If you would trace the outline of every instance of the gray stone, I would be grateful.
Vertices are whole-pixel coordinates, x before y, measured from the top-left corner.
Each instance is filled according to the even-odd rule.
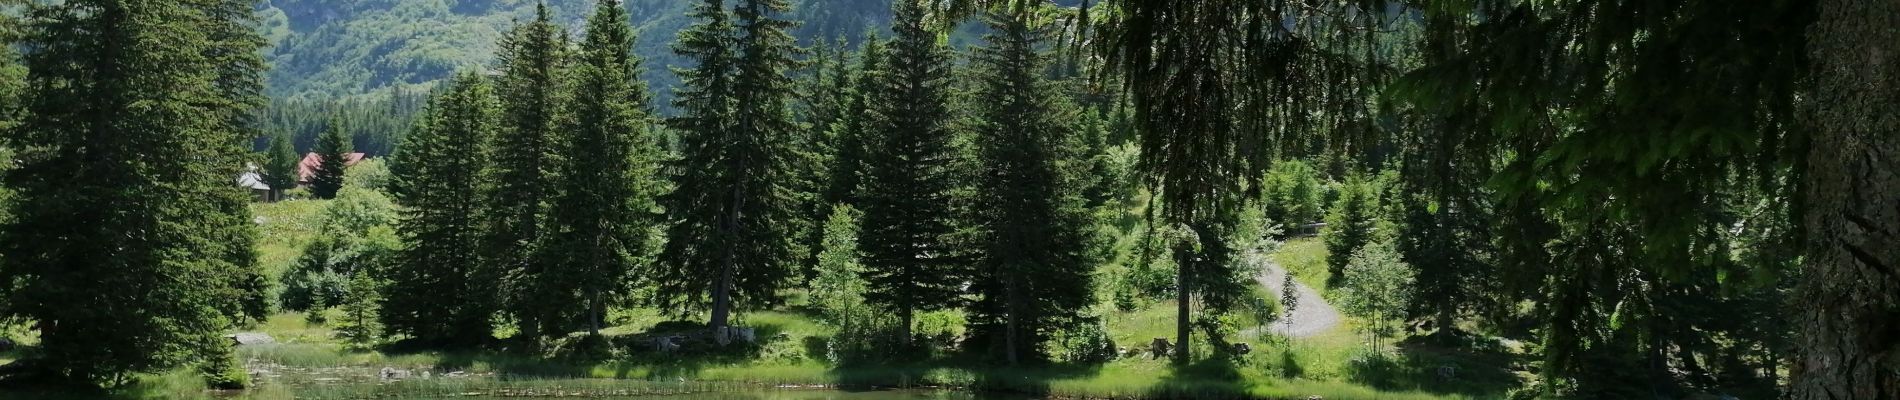
[[[664,336],[654,340],[654,346],[656,351],[663,354],[668,354],[676,352],[682,347],[674,341],[679,337],[675,336]]]
[[[225,336],[231,340],[234,346],[251,346],[272,344],[276,343],[273,337],[263,333],[236,333]]]
[[[390,367],[383,367],[379,373],[379,377],[384,380],[396,380],[409,379],[412,375],[411,371],[402,369],[397,369]]]

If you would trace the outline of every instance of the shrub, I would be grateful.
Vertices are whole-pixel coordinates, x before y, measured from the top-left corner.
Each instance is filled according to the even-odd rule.
[[[1117,357],[1117,349],[1104,324],[1097,318],[1091,317],[1069,329],[1061,331],[1057,336],[1058,348],[1062,351],[1061,359],[1070,363],[1087,364],[1097,364],[1112,361]]]
[[[838,326],[837,333],[826,342],[827,352],[825,356],[833,365],[841,366],[848,365],[871,364],[890,360],[904,348],[899,321],[888,313],[879,312],[863,306],[841,310],[839,319],[835,322]]]
[[[200,365],[200,371],[208,388],[218,390],[241,390],[250,386],[250,377],[234,355],[227,354],[206,361]]]
[[[1396,329],[1391,320],[1404,316],[1414,290],[1415,272],[1407,265],[1389,242],[1378,242],[1364,247],[1350,258],[1344,285],[1339,291],[1340,307],[1345,313],[1364,320],[1367,324],[1366,329],[1373,339],[1389,336]]]

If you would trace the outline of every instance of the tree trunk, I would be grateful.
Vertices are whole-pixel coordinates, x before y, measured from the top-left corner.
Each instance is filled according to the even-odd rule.
[[[737,258],[736,249],[728,248],[725,252],[712,295],[713,299],[712,313],[708,326],[715,335],[721,334],[722,329],[728,327],[732,305],[732,295]],[[721,217],[721,228],[730,245],[738,243],[740,234],[741,214],[745,204],[746,188],[742,185],[736,185],[731,192],[730,204]],[[743,170],[746,164],[743,158],[734,161],[734,171]]]
[[[713,289],[713,302],[710,320],[707,327],[718,333],[720,329],[729,326],[731,307],[730,292],[732,288],[734,255],[728,252],[715,283],[716,285]]]
[[[600,293],[597,291],[591,291],[587,318],[590,325],[590,334],[594,336],[600,336],[601,323],[604,318],[604,313],[602,309],[602,302]]]
[[[1191,346],[1189,345],[1191,337],[1191,296],[1189,272],[1197,258],[1185,249],[1177,249],[1177,342],[1174,347],[1174,360],[1176,364],[1185,365],[1191,360]]]
[[[1006,278],[1007,295],[1006,318],[1006,328],[1005,347],[1007,360],[1010,365],[1017,365],[1019,361],[1018,352],[1019,321],[1021,310],[1019,306],[1023,300],[1019,288],[1019,279]]]
[[[914,313],[910,306],[903,306],[900,311],[901,325],[899,331],[901,344],[908,349],[912,343],[913,332],[912,328]]]
[[[1807,164],[1805,193],[1808,204],[1803,216],[1808,239],[1801,302],[1805,309],[1791,391],[1798,400],[1900,399],[1900,134],[1900,29],[1900,2],[1892,0],[1820,0],[1818,19],[1808,33],[1814,85],[1809,92],[1812,142]]]

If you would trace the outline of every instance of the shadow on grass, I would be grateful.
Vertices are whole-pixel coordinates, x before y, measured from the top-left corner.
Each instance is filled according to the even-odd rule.
[[[1511,370],[1512,364],[1522,362],[1521,356],[1513,354],[1494,344],[1471,342],[1446,345],[1425,337],[1413,337],[1399,344],[1397,355],[1381,357],[1359,357],[1348,364],[1346,373],[1350,381],[1385,390],[1415,390],[1442,395],[1463,395],[1481,397],[1497,397],[1523,384]]]
[[[1172,367],[1159,384],[1148,389],[1141,397],[1148,399],[1243,399],[1252,398],[1251,391],[1252,383],[1247,382],[1240,372],[1241,366],[1231,357],[1210,357],[1205,359],[1197,360],[1187,365]]]
[[[863,390],[898,388],[942,387],[965,389],[981,392],[1003,392],[1039,396],[1051,395],[1050,381],[1088,377],[1098,374],[1100,366],[1057,363],[1030,364],[1017,366],[1004,366],[963,356],[954,356],[920,361],[833,367],[828,372],[841,387]]]

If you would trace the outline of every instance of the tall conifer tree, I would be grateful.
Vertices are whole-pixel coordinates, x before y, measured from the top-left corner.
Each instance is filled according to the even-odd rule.
[[[793,67],[796,49],[785,31],[791,23],[776,17],[787,5],[777,0],[742,0],[734,14],[738,24],[729,24],[722,0],[708,0],[695,7],[693,15],[701,21],[683,36],[675,51],[698,62],[693,70],[679,70],[686,83],[675,104],[685,112],[671,123],[682,131],[683,154],[673,174],[678,189],[668,198],[670,230],[664,270],[659,280],[662,304],[694,308],[710,307],[710,328],[717,330],[728,325],[731,312],[740,306],[771,305],[779,301],[777,294],[800,255],[795,242],[801,226],[796,190],[788,170],[797,156],[792,146],[798,131],[788,110],[792,86],[786,75]]]
[[[263,175],[265,183],[271,187],[273,196],[281,196],[285,190],[295,187],[299,181],[298,168],[302,159],[294,149],[294,141],[289,133],[280,131],[273,135],[265,154],[267,158],[263,167]]]
[[[547,269],[533,279],[529,290],[542,304],[567,304],[566,308],[542,307],[534,318],[542,326],[543,334],[561,334],[583,327],[597,335],[606,317],[606,306],[624,296],[635,268],[651,259],[658,232],[653,228],[658,207],[655,200],[663,185],[657,178],[659,153],[651,128],[646,86],[637,79],[640,61],[631,53],[634,36],[624,5],[618,0],[600,0],[575,57],[571,89],[572,103],[562,113],[560,152],[554,184],[556,191],[536,262]]]
[[[11,218],[0,231],[0,251],[10,261],[0,266],[1,314],[37,321],[42,368],[55,375],[93,384],[125,382],[134,373],[160,371],[194,361],[217,361],[229,350],[219,336],[239,319],[262,313],[249,221],[242,192],[230,183],[243,166],[248,135],[230,122],[237,116],[248,114],[257,101],[220,83],[255,80],[256,69],[226,68],[235,61],[215,54],[252,54],[259,50],[252,36],[220,37],[216,33],[248,16],[226,13],[222,2],[140,2],[105,0],[74,0],[55,4],[31,5],[24,43],[35,50],[24,58],[33,71],[22,102],[28,115],[6,138],[19,166],[6,174],[6,185],[15,191]]]
[[[565,332],[544,332],[537,318],[554,310],[568,308],[572,305],[552,302],[533,286],[548,270],[546,266],[530,263],[534,245],[539,238],[553,168],[548,161],[554,149],[565,56],[562,28],[552,23],[546,3],[540,3],[533,22],[518,25],[500,41],[498,60],[500,75],[496,80],[502,110],[501,127],[485,146],[485,158],[492,162],[485,171],[481,266],[504,278],[506,307],[524,337],[536,337],[543,334],[557,335]]]
[[[829,164],[829,176],[823,197],[829,202],[855,204],[855,197],[863,179],[866,139],[871,136],[867,132],[876,116],[869,113],[868,95],[876,90],[876,81],[873,77],[879,68],[879,63],[885,56],[884,41],[873,35],[866,40],[858,54],[858,63],[846,76],[840,74],[839,84],[846,86],[840,114],[830,127],[832,159]]]
[[[22,106],[22,97],[27,71],[20,63],[19,56],[11,46],[16,40],[19,21],[9,16],[0,15],[0,42],[8,45],[0,45],[0,132],[4,132],[17,124]]]
[[[394,182],[393,194],[405,214],[396,228],[407,244],[398,257],[397,266],[381,271],[386,274],[381,317],[389,332],[405,334],[428,345],[459,347],[477,346],[491,338],[496,278],[477,267],[480,170],[484,163],[479,152],[482,141],[494,133],[499,123],[495,95],[483,76],[467,72],[455,78],[432,102],[400,148],[390,169]]]
[[[1047,358],[1044,344],[1051,335],[1077,320],[1079,312],[1093,303],[1092,221],[1081,194],[1086,184],[1082,179],[1090,166],[1073,121],[1080,112],[1065,99],[1058,86],[1044,79],[1045,57],[1037,53],[1038,35],[1025,8],[990,15],[992,34],[987,37],[988,47],[979,50],[976,59],[984,79],[977,92],[979,121],[977,143],[981,164],[973,210],[981,248],[972,289],[979,298],[971,307],[972,330],[1011,363]]]
[[[314,151],[320,158],[320,164],[311,178],[311,192],[314,197],[322,199],[333,199],[344,184],[349,155],[353,152],[353,143],[342,119],[333,115],[322,134],[318,137]]]
[[[872,120],[867,132],[865,170],[858,198],[865,213],[861,241],[867,257],[867,280],[872,283],[866,300],[896,313],[901,321],[903,339],[908,341],[915,313],[950,307],[960,292],[960,261],[955,258],[950,236],[955,231],[951,192],[957,184],[949,105],[951,65],[948,47],[940,41],[939,34],[926,26],[926,14],[919,0],[902,0],[895,5],[894,39],[880,70],[873,77],[877,86],[866,96]]]

